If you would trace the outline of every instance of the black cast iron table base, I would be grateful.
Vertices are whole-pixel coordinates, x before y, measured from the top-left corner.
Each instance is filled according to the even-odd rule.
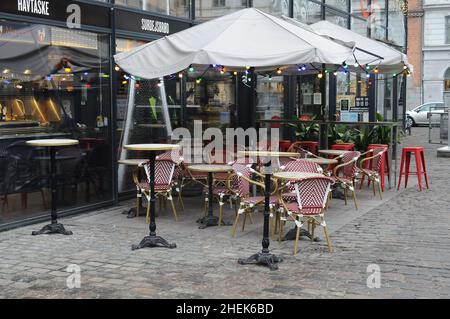
[[[176,248],[176,244],[167,242],[165,239],[159,236],[154,235],[150,235],[145,237],[144,237],[141,242],[137,245],[132,245],[132,250],[135,250],[148,247],[162,247],[172,249],[172,248]]]
[[[64,224],[56,223],[52,223],[43,227],[41,230],[32,232],[32,235],[49,234],[56,234],[71,235],[73,234],[72,231],[68,230],[65,229],[63,225]]]
[[[261,252],[259,253],[254,254],[248,258],[242,258],[238,259],[238,263],[243,265],[248,264],[255,264],[265,266],[270,268],[270,270],[277,270],[278,268],[278,263],[283,261],[282,257],[278,257],[273,254]]]
[[[283,236],[282,241],[293,240],[297,239],[296,238],[296,231],[297,231],[296,227],[295,227],[290,230]],[[304,229],[300,229],[300,233],[299,238],[300,238],[303,236],[309,238],[310,240],[312,239],[312,235],[308,231]],[[319,243],[320,239],[319,237],[316,237],[312,240]]]
[[[197,223],[200,223],[199,229],[204,229],[208,227],[217,226],[218,226],[218,222],[219,218],[216,216],[205,216],[197,220]],[[221,226],[230,226],[233,224],[222,220]]]

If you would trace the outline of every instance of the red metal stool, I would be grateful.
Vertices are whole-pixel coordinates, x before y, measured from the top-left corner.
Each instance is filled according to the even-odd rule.
[[[355,146],[354,143],[340,143],[338,144],[333,144],[331,147],[332,150],[340,150],[353,151],[355,150]]]
[[[319,143],[316,141],[300,141],[299,143],[303,149],[307,150],[312,153],[316,155],[318,155],[318,153]]]
[[[369,157],[373,155],[373,150],[377,148],[385,148],[387,152],[384,152],[382,156],[383,156],[382,162],[384,166],[384,167],[380,172],[381,189],[384,193],[385,185],[385,173],[387,173],[389,183],[389,187],[391,185],[390,182],[390,172],[389,155],[388,153],[389,145],[385,144],[369,144],[366,153],[367,153],[366,157]],[[365,162],[365,168],[373,169],[372,168],[372,162]],[[361,189],[365,179],[365,175],[363,175],[361,179],[360,189]],[[370,178],[367,185],[370,186]]]
[[[418,183],[420,191],[422,190],[422,174],[424,175],[427,189],[429,188],[424,155],[424,151],[423,147],[406,147],[402,149],[402,157],[401,162],[399,179],[398,186],[398,191],[401,184],[402,175],[405,175],[405,189],[407,186],[409,174],[417,175],[418,179]],[[414,154],[416,160],[416,164],[417,172],[410,172],[409,170],[410,164],[411,154]],[[405,171],[404,166],[406,162]]]

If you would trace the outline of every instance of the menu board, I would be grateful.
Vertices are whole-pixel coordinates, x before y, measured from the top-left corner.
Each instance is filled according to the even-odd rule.
[[[352,107],[350,107],[350,110],[354,112],[368,112],[369,110],[369,99],[368,97],[364,97],[359,96],[355,97],[355,105]]]

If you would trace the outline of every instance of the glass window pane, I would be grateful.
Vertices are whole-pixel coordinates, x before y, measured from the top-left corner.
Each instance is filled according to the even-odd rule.
[[[332,6],[345,12],[348,12],[348,8],[349,0],[325,0],[325,3],[330,6]]]
[[[297,116],[303,118],[307,119],[316,118],[320,118],[321,114],[321,107],[322,103],[318,103],[320,99],[319,98],[321,95],[320,80],[315,73],[314,74],[306,75],[297,76]]]
[[[123,5],[128,7],[140,9],[179,17],[184,17],[189,18],[189,0],[116,0],[115,3],[119,5]]]
[[[351,18],[351,30],[358,33],[359,34],[365,36],[367,36],[368,28],[367,21],[363,19],[352,17]]]
[[[446,19],[446,44],[450,44],[450,16],[448,16],[444,19]]]
[[[317,22],[321,20],[321,5],[307,0],[294,0],[294,18],[304,23],[311,24]]]
[[[327,9],[326,10],[326,20],[330,22],[338,25],[345,28],[348,28],[348,16],[344,16],[340,14],[333,10]]]
[[[41,138],[72,138],[80,140],[80,145],[58,149],[57,158],[58,208],[63,209],[112,199],[112,178],[110,121],[109,36],[77,30],[72,30],[37,24],[20,23],[1,20],[2,26],[8,28],[8,33],[0,35],[0,70],[3,70],[0,79],[0,101],[2,112],[0,123],[0,201],[7,198],[9,205],[7,214],[1,214],[0,223],[46,213],[50,206],[50,197],[48,176],[49,154],[45,148],[32,148],[24,144],[26,140]]]
[[[231,13],[242,9],[247,7],[247,0],[195,0],[195,20],[205,21],[211,19]]]
[[[284,110],[284,91],[283,76],[266,76],[258,75],[257,80],[257,95],[256,116],[256,120],[265,120],[277,118],[283,118]]]
[[[388,36],[388,40],[399,46],[404,47],[405,43],[405,18],[402,12],[401,7],[403,0],[390,0],[389,3],[389,13],[388,11],[389,16],[388,21],[389,21]]]
[[[253,0],[253,7],[276,16],[287,15],[289,14],[289,0]]]

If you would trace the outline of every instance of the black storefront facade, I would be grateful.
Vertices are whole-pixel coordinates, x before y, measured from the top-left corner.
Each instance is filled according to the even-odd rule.
[[[150,81],[131,77],[115,66],[112,59],[116,53],[182,30],[207,19],[252,5],[275,15],[287,13],[294,18],[303,11],[300,7],[304,2],[312,13],[304,17],[306,22],[340,16],[351,29],[351,21],[358,18],[347,0],[348,9],[315,1],[273,1],[268,4],[257,1],[240,1],[234,6],[221,7],[223,1],[212,1],[209,7],[198,0],[186,1],[169,1],[172,5],[165,11],[158,5],[144,6],[143,1],[132,2],[116,0],[117,4],[98,1],[71,1],[66,0],[0,2],[0,182],[0,230],[48,219],[49,196],[46,175],[45,149],[24,149],[21,145],[26,139],[72,137],[80,140],[80,148],[60,151],[59,171],[66,174],[59,180],[61,216],[113,205],[134,192],[130,178],[131,168],[120,168],[116,161],[124,156],[121,146],[128,142],[149,142],[164,139],[164,130],[160,129],[161,78]],[[162,79],[172,127],[190,127],[195,119],[202,119],[206,126],[237,127],[261,126],[260,119],[297,118],[306,115],[335,121],[341,99],[345,92],[369,98],[371,106],[364,120],[374,120],[376,111],[386,114],[386,119],[394,121],[403,120],[404,106],[398,106],[404,98],[406,80],[390,78],[391,83],[388,91],[385,81],[372,80],[372,85],[357,75],[335,76],[331,73],[320,80],[316,74],[273,76],[255,75],[251,85],[241,82],[241,75],[230,72],[188,70],[182,78],[172,75]],[[284,128],[282,138],[295,139],[295,129]],[[313,103],[320,94],[320,106]],[[387,90],[392,97],[387,100]],[[130,105],[135,111],[129,112]]]

